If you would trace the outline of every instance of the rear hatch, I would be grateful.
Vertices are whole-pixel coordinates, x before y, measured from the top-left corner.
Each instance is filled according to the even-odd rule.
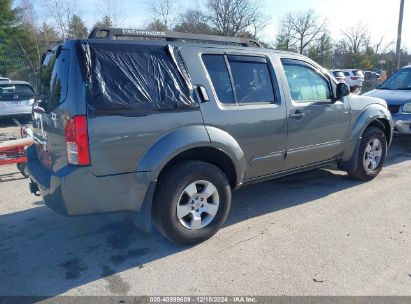
[[[39,160],[49,171],[54,172],[67,165],[64,125],[68,114],[66,108],[62,106],[67,99],[70,70],[70,50],[60,46],[52,50],[49,50],[43,57],[39,78],[38,90],[35,102],[33,108],[33,134],[36,146],[37,154]]]

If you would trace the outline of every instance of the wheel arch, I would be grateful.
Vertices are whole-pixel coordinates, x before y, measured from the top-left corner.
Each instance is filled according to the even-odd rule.
[[[223,151],[211,146],[201,146],[186,150],[178,154],[168,161],[159,173],[158,178],[160,179],[162,174],[174,165],[182,161],[194,160],[206,162],[216,166],[224,173],[228,180],[232,189],[236,188],[238,184],[238,174],[234,163],[232,159]]]
[[[355,167],[357,164],[353,160],[357,158],[352,156],[357,155],[359,146],[363,135],[366,130],[370,127],[376,127],[382,130],[386,136],[388,145],[391,143],[393,136],[393,131],[394,125],[392,121],[391,115],[387,108],[379,104],[371,104],[362,111],[356,120],[351,130],[351,135],[348,139],[347,145],[341,161],[339,165],[341,169],[346,170]]]
[[[223,171],[229,180],[231,187],[235,188],[242,184],[245,174],[245,165],[244,154],[238,143],[232,136],[225,132],[216,128],[207,128],[202,126],[189,126],[173,131],[159,139],[144,155],[137,168],[137,172],[148,172],[153,180],[157,180],[161,173],[177,162],[184,160],[201,160],[215,165]]]

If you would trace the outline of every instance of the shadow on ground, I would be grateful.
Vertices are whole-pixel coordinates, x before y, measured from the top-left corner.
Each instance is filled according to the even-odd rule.
[[[0,216],[0,295],[34,295],[51,296],[61,294],[71,289],[102,278],[107,282],[107,292],[115,294],[126,294],[129,290],[128,282],[123,281],[119,273],[132,268],[135,271],[142,271],[146,264],[188,249],[174,245],[163,238],[155,229],[149,233],[142,233],[134,227],[131,220],[120,214],[115,214],[69,218],[61,216],[51,211],[39,202],[35,202],[30,209]],[[226,225],[231,225],[255,217],[302,204],[310,203],[333,193],[357,186],[360,182],[348,179],[345,175],[326,170],[315,170],[309,172],[245,187],[234,193],[232,211]],[[410,139],[396,139],[387,161],[388,166],[411,158],[409,154],[411,143]]]

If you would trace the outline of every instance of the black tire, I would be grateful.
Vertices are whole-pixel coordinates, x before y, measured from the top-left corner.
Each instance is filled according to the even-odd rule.
[[[30,177],[29,176],[26,163],[17,163],[17,167],[21,174],[26,178]]]
[[[356,161],[356,165],[354,169],[347,171],[348,175],[353,178],[365,181],[368,181],[373,179],[379,174],[382,169],[386,157],[387,151],[387,141],[386,137],[384,133],[380,128],[374,127],[370,127],[365,130],[363,135],[362,140],[359,147],[357,155],[352,156],[357,157]],[[364,163],[365,155],[366,157],[365,151],[368,145],[373,139],[378,139],[381,144],[381,156],[378,165],[375,169],[366,168],[366,166]]]
[[[213,236],[223,225],[228,215],[231,205],[231,189],[226,176],[220,169],[213,165],[202,161],[183,161],[171,167],[159,178],[154,196],[152,211],[154,222],[159,231],[167,238],[173,242],[182,245],[190,245],[202,242]],[[180,221],[177,215],[177,205],[186,188],[193,183],[201,180],[211,182],[215,187],[218,192],[219,199],[219,203],[217,211],[209,224],[203,228],[196,230],[192,230],[185,227]]]

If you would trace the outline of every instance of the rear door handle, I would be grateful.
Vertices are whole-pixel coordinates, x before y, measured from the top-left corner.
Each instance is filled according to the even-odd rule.
[[[305,113],[300,111],[296,111],[296,112],[289,114],[289,118],[299,119],[305,116]]]

